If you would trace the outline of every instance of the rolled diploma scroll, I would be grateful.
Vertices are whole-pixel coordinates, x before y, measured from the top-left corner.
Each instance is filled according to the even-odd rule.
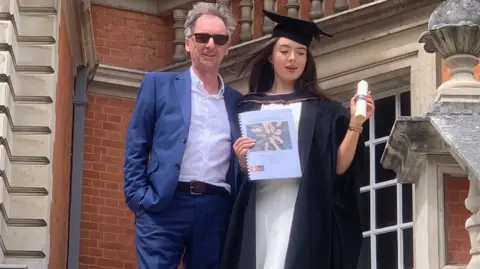
[[[365,98],[367,94],[368,90],[368,83],[363,80],[358,83],[357,90],[356,112],[355,115],[356,121],[359,123],[363,123],[366,119],[367,108],[367,104]]]

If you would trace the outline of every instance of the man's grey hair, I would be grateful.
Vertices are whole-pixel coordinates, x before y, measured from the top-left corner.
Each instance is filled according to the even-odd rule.
[[[193,36],[195,24],[198,18],[204,15],[208,14],[216,16],[220,18],[225,24],[228,36],[231,38],[234,31],[236,27],[236,20],[233,14],[229,8],[225,6],[213,3],[201,2],[194,4],[192,9],[188,12],[186,21],[185,22],[185,37]]]

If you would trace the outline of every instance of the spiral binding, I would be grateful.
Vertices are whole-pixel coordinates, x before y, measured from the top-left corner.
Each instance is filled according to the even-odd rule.
[[[240,126],[240,131],[242,136],[245,136],[244,131],[243,133],[242,122],[241,114],[238,114],[238,119]],[[250,169],[250,165],[248,163],[248,152],[246,155],[246,166],[248,177],[251,178],[250,173],[251,173]]]

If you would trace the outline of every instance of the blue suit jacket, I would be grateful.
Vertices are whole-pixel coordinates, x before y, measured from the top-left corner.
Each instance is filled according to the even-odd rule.
[[[136,212],[139,206],[149,211],[160,211],[168,205],[176,189],[182,160],[189,133],[189,129],[191,114],[191,80],[189,70],[182,72],[155,72],[147,73],[140,87],[136,104],[128,128],[126,138],[124,173],[124,192],[126,204],[132,212]],[[237,124],[236,108],[238,100],[243,96],[238,91],[226,86],[224,94],[224,99],[231,129],[232,146],[234,142],[241,134]],[[237,183],[238,163],[232,147],[231,160],[226,180],[231,186],[233,196],[237,191]]]

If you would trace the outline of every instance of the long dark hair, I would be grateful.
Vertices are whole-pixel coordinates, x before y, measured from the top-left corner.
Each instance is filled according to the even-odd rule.
[[[275,75],[273,66],[269,59],[273,52],[273,50],[278,38],[272,38],[259,49],[251,54],[243,67],[243,71],[250,66],[252,67],[248,83],[249,87],[248,93],[263,93],[269,91],[273,86]],[[316,95],[321,99],[329,99],[322,91],[319,87],[317,81],[317,74],[315,61],[309,49],[307,49],[307,59],[305,68],[302,74],[295,82],[295,91],[302,93],[310,92]]]

